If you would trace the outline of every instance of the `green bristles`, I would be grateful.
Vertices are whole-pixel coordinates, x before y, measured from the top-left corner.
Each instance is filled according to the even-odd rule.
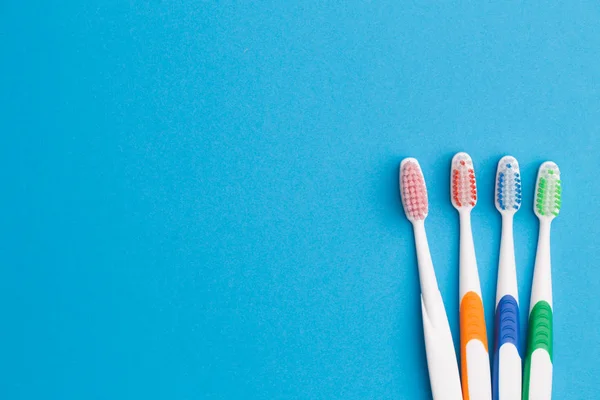
[[[556,164],[549,162],[543,164],[540,168],[536,190],[535,203],[535,210],[538,216],[554,217],[559,215],[561,205],[561,195],[562,191],[560,177],[560,172]]]

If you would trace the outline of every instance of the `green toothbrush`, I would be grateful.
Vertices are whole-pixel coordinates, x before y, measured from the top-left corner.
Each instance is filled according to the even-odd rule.
[[[553,329],[552,291],[551,274],[550,239],[550,229],[552,220],[558,215],[561,207],[561,190],[560,170],[554,162],[547,161],[540,166],[537,178],[534,211],[539,220],[539,233],[531,295],[527,349],[524,370],[523,400],[550,400],[552,391]]]

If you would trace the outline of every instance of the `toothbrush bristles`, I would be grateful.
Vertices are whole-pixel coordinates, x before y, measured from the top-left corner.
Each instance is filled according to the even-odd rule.
[[[451,190],[451,197],[453,205],[457,208],[466,207],[475,207],[477,200],[477,190],[474,170],[472,161],[469,155],[465,153],[459,153],[454,156],[452,163]]]
[[[560,171],[557,165],[552,162],[546,162],[540,167],[536,187],[536,197],[534,210],[538,217],[555,217],[559,214],[561,206],[562,187],[560,177]]]
[[[400,177],[400,186],[402,201],[405,213],[408,219],[412,221],[420,220],[424,220],[428,213],[428,200],[426,187],[423,175],[418,162],[414,159],[407,159],[401,164]]]
[[[516,159],[510,156],[505,156],[498,163],[496,183],[496,207],[500,212],[505,211],[512,211],[516,212],[520,207],[522,199],[521,178],[519,165]]]

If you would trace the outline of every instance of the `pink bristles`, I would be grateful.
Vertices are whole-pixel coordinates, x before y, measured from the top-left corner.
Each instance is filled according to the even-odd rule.
[[[451,182],[451,197],[454,207],[458,208],[465,207],[475,207],[477,200],[477,191],[475,177],[472,160],[466,153],[459,153],[454,156],[452,163]]]
[[[414,159],[406,159],[401,163],[400,178],[400,187],[403,206],[408,219],[412,221],[420,220],[424,220],[428,213],[428,200],[426,187],[423,175],[418,162]]]

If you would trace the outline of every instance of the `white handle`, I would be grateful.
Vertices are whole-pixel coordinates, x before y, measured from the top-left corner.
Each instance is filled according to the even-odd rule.
[[[530,312],[538,301],[547,301],[552,308],[552,291],[551,268],[550,243],[550,230],[551,220],[544,218],[540,218],[540,222],[538,243],[534,268],[534,272],[530,305]]]
[[[501,298],[506,295],[510,295],[518,302],[518,292],[516,268],[513,233],[513,215],[508,215],[502,214],[502,229],[498,273],[497,284],[496,305],[500,302]]]
[[[463,400],[460,377],[455,350],[441,294],[438,289],[435,301],[431,295],[432,301],[429,308],[426,307],[423,296],[421,297],[422,313],[427,360],[432,395],[434,400]]]
[[[523,397],[529,400],[551,400],[552,388],[552,376],[553,366],[548,352],[539,348],[538,350],[534,351],[531,357],[531,370],[530,375],[528,397]]]
[[[432,262],[423,221],[415,221],[413,224],[421,289],[421,299],[424,334],[430,382],[434,400],[463,400],[456,354],[454,345],[442,297],[438,287]]]
[[[466,354],[469,400],[492,400],[491,385],[491,373],[488,353],[485,348],[483,343],[479,340],[472,340],[467,343],[466,350]]]
[[[498,400],[521,400],[522,392],[521,393],[522,383],[522,360],[516,347],[511,343],[507,343],[500,347],[498,358],[499,367],[498,376]]]
[[[437,305],[437,296],[439,292],[438,286],[427,240],[424,224],[424,221],[420,220],[413,223],[419,274],[420,284],[422,297],[426,307],[430,315],[434,319],[439,317],[435,314],[439,311]]]
[[[463,388],[468,391],[468,399],[473,400],[491,400],[492,396],[491,387],[491,376],[489,356],[487,349],[487,341],[482,301],[480,285],[471,226],[470,209],[460,209],[460,279],[461,347],[463,370]]]
[[[552,315],[552,292],[550,246],[550,232],[551,218],[541,217],[538,242],[532,287],[529,324],[529,337],[528,342],[534,348],[528,348],[525,365],[524,400],[550,400],[552,389],[552,374],[553,368],[551,356],[553,336]]]
[[[459,209],[460,221],[460,281],[459,285],[460,299],[468,292],[473,291],[481,297],[481,293],[479,277],[477,267],[475,252],[471,226],[470,209]]]
[[[519,321],[518,292],[513,234],[513,213],[502,213],[502,228],[496,298],[496,313],[495,342],[500,348],[495,351],[494,370],[494,389],[498,396],[497,400],[521,400],[522,390],[522,361],[515,343],[519,343]]]

